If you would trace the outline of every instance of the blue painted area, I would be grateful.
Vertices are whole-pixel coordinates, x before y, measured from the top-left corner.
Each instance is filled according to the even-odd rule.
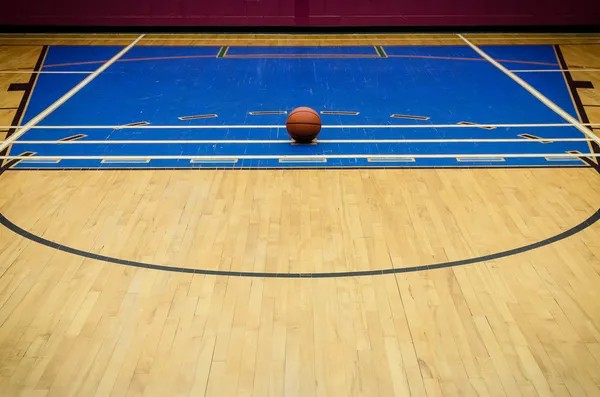
[[[50,46],[44,62],[43,71],[92,71],[96,69],[119,52],[124,47],[114,46]],[[73,65],[64,65],[66,64],[75,64]]]
[[[521,46],[479,46],[482,50],[509,69],[522,70],[541,70],[558,69],[559,67],[555,52],[551,45],[525,45]],[[430,61],[428,65],[436,68],[444,66],[454,68],[456,62],[488,62],[477,53],[469,47],[461,46],[421,46],[417,47],[403,46],[384,46],[386,53],[392,57],[396,56],[403,57],[430,57]]]
[[[194,129],[190,128],[166,129],[135,128],[119,129],[56,129],[36,128],[27,132],[19,141],[56,140],[78,134],[85,134],[88,140],[109,140],[113,141],[126,140],[286,140],[291,140],[283,126],[277,127],[231,129],[227,128]],[[414,139],[503,139],[518,138],[519,134],[527,133],[546,138],[582,138],[581,133],[573,127],[497,128],[490,130],[477,128],[330,128],[324,127],[319,136],[319,140],[335,140]]]
[[[539,91],[544,95],[549,98],[561,108],[577,119],[578,117],[573,101],[567,90],[565,96],[565,90],[566,84],[564,75],[560,72],[527,72],[525,73],[518,73],[519,77],[520,77]]]
[[[388,56],[403,56],[426,57],[438,57],[461,58],[481,58],[474,50],[466,46],[389,46],[387,45],[383,47]]]
[[[42,71],[94,71],[124,48],[116,46],[54,46],[49,48]],[[163,68],[173,66],[169,63],[177,62],[183,59],[192,59],[195,57],[216,57],[221,47],[217,46],[199,47],[155,46],[149,47],[142,46],[138,47],[134,47],[121,58],[117,63],[144,62],[149,62],[160,61]],[[115,67],[103,73],[114,73],[119,72]]]
[[[22,122],[24,124],[40,113],[69,91],[84,79],[87,75],[79,74],[55,74],[49,75],[41,74],[38,78],[31,98]],[[69,118],[63,120],[67,122]],[[75,96],[72,101],[77,97]]]
[[[340,55],[363,55],[378,56],[374,46],[354,46],[332,47],[313,46],[291,47],[257,46],[247,47],[233,46],[228,49],[226,56],[239,55],[274,55],[278,54],[287,55],[327,54]]]
[[[358,158],[354,159],[329,159],[325,162],[313,162],[283,163],[278,160],[241,159],[234,163],[224,163],[220,162],[199,164],[194,164],[187,160],[164,160],[156,159],[148,163],[134,164],[125,162],[109,164],[103,163],[99,160],[63,160],[55,164],[33,164],[19,163],[15,168],[52,169],[106,169],[115,168],[119,169],[128,168],[140,169],[153,168],[173,168],[190,169],[194,168],[217,169],[261,168],[385,168],[420,167],[433,167],[437,168],[450,167],[464,167],[468,168],[485,167],[540,167],[559,166],[563,167],[584,166],[582,162],[576,160],[572,161],[550,162],[543,158],[508,158],[504,161],[494,162],[479,161],[475,162],[458,162],[454,159],[446,159],[425,160],[406,163],[390,162],[371,162],[366,159]]]
[[[154,58],[161,58],[193,56],[217,56],[221,48],[220,46],[185,47],[175,46],[138,46],[133,48],[128,52],[126,53],[122,59]]]
[[[428,63],[441,61],[416,59],[230,59],[203,58],[199,59],[183,59],[176,62],[127,62],[115,64],[109,69],[114,73],[102,74],[66,103],[44,120],[43,125],[65,125],[65,119],[72,125],[122,124],[141,121],[168,125],[211,124],[229,125],[260,124],[283,124],[286,116],[249,116],[250,111],[291,110],[299,106],[308,106],[318,110],[360,111],[358,116],[323,116],[323,122],[327,124],[369,124],[420,123],[416,121],[391,119],[390,114],[397,113],[430,117],[429,124],[452,124],[462,121],[482,123],[500,123],[509,119],[514,123],[562,122],[561,118],[513,81],[487,62],[459,63],[446,63],[444,68],[431,70],[426,67]],[[177,117],[216,112],[219,118],[180,122]],[[54,75],[41,75],[40,80],[55,79]]]
[[[333,155],[340,154],[408,156],[413,155],[436,154],[456,154],[459,158],[461,154],[500,154],[521,153],[525,150],[529,153],[537,153],[546,154],[551,151],[557,153],[563,153],[573,148],[572,144],[565,142],[558,142],[550,144],[542,144],[537,142],[517,143],[487,143],[483,142],[473,143],[424,143],[420,144],[404,143],[359,143],[321,143],[314,145],[298,145],[286,143],[254,143],[192,144],[99,144],[87,145],[65,144],[56,145],[20,144],[19,151],[43,151],[44,155],[52,156],[73,155],[78,151],[85,150],[85,155],[94,156],[104,155],[111,156],[156,156],[171,155],[194,156],[256,156],[267,155],[304,156]]]
[[[551,70],[560,68],[554,49],[552,45],[516,45],[514,46],[481,46],[480,48],[493,58],[501,63],[509,69],[517,70]],[[512,62],[502,62],[504,61],[514,61]],[[536,62],[531,64],[526,62]],[[547,63],[551,65],[541,64]]]
[[[350,156],[448,154],[456,155],[475,154],[563,153],[572,150],[589,152],[588,142],[448,143],[412,143],[368,142],[375,139],[434,139],[519,138],[519,134],[527,133],[545,138],[583,138],[582,134],[573,127],[508,128],[368,128],[361,125],[454,125],[462,121],[484,124],[527,124],[566,123],[563,119],[487,61],[455,61],[430,57],[479,58],[470,47],[386,47],[387,54],[408,56],[385,58],[215,58],[220,47],[134,47],[121,62],[117,62],[40,123],[46,126],[114,126],[143,121],[156,125],[181,126],[169,129],[136,128],[132,129],[31,129],[13,149],[12,154],[30,151],[49,156],[229,156],[238,160],[234,163],[192,163],[188,160],[154,160],[141,164],[109,164],[96,160],[65,160],[50,164],[20,162],[18,168],[157,168],[305,167],[516,166],[583,165],[578,159],[556,162],[540,158],[506,158],[503,162],[459,161],[455,158],[432,159],[416,158],[414,162],[384,162]],[[322,115],[324,126],[317,145],[291,145],[284,127],[286,115],[251,116],[250,111],[289,111],[299,106],[309,106],[318,111],[357,111],[359,115]],[[25,116],[29,120],[83,79],[86,75],[40,75]],[[57,140],[76,134],[86,134],[85,140],[279,140],[277,143],[74,144],[26,144],[28,140]],[[522,77],[572,115],[576,113],[561,73],[524,73]],[[228,54],[263,54],[267,51],[280,54],[375,54],[374,47],[232,47]],[[88,59],[98,60],[119,49],[114,47],[76,47],[50,51],[51,61],[56,63],[85,62],[85,57],[78,52],[83,48]],[[512,47],[493,47],[495,54],[511,60],[548,61],[552,46],[527,46],[529,51]],[[326,162],[303,163],[280,162],[278,156],[312,156],[347,155],[351,158],[328,158]],[[390,118],[393,113],[430,117],[424,121]],[[183,121],[178,117],[217,113],[217,118]],[[242,156],[273,156],[273,159],[246,159]],[[227,126],[223,128],[194,129],[189,126]],[[350,143],[328,142],[332,140],[364,140]],[[326,128],[339,125],[347,128]]]

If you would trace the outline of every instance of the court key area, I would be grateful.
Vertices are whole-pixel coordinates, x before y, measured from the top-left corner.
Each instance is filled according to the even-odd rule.
[[[590,145],[599,143],[591,131],[597,124],[576,125],[546,105],[469,46],[295,46],[275,47],[213,46],[209,47],[163,46],[134,47],[70,99],[32,127],[2,126],[15,129],[19,138],[13,142],[12,156],[32,156],[17,163],[14,168],[251,168],[548,166],[581,166],[596,155]],[[45,48],[36,84],[23,119],[24,125],[122,50],[116,46],[76,46],[62,45]],[[498,45],[479,48],[574,119],[578,116],[560,62],[560,50],[551,45]],[[322,116],[323,132],[315,145],[294,145],[285,130],[285,118],[297,106],[313,107]]]

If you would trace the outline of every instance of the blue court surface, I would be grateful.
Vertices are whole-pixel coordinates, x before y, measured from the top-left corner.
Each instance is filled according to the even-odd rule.
[[[53,159],[20,161],[14,168],[272,168],[377,167],[586,166],[576,157],[552,157],[544,154],[590,153],[589,139],[542,102],[467,46],[300,47],[139,47],[134,48],[12,145],[11,154],[33,153]],[[123,48],[108,46],[54,46],[49,48],[42,70],[64,73],[39,75],[22,124],[32,119]],[[483,50],[574,117],[578,117],[556,55],[553,46],[482,46]],[[321,113],[323,128],[316,145],[293,145],[285,129],[286,114],[298,106],[308,106]]]

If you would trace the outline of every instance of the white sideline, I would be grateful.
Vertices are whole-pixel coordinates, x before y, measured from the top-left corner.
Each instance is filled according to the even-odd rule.
[[[557,105],[528,83],[512,72],[495,60],[482,50],[460,34],[457,35],[468,45],[481,56],[497,68],[499,69],[510,78],[525,89],[552,110],[575,127],[585,135],[593,139],[596,143],[600,145],[600,138],[594,134],[591,130],[582,125],[581,122],[573,117]]]

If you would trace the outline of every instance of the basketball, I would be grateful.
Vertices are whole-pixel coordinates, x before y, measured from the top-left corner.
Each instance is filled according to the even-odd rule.
[[[286,122],[286,129],[291,138],[300,143],[310,143],[317,137],[321,129],[321,119],[316,111],[307,107],[300,107],[293,110],[289,115]]]

